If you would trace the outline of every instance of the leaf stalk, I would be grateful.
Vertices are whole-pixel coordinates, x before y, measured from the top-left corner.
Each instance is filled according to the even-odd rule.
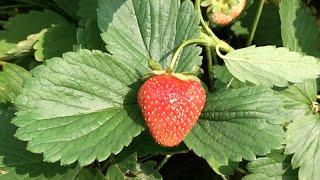
[[[156,169],[158,171],[162,168],[171,157],[173,155],[166,155],[165,158],[164,158]]]

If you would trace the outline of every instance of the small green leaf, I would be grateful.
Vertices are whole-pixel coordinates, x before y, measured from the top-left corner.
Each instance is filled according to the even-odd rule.
[[[77,19],[78,18],[77,16],[77,12],[79,8],[79,1],[81,0],[53,0],[58,6],[71,16]]]
[[[263,85],[272,87],[273,85],[281,87],[288,86],[289,82],[296,83],[302,82],[309,79],[317,78],[320,74],[320,62],[317,58],[310,56],[304,56],[297,52],[293,52],[283,47],[277,48],[274,46],[267,46],[259,47],[252,46],[245,48],[236,50],[229,53],[223,58],[225,62],[227,67],[233,76],[243,82],[248,81],[258,85]]]
[[[255,86],[223,91],[208,95],[206,105],[198,122],[187,136],[184,141],[188,147],[194,151],[198,155],[203,157],[209,162],[214,161],[220,164],[228,165],[228,161],[238,162],[243,159],[250,160],[255,160],[256,155],[265,155],[273,149],[277,149],[282,147],[284,136],[284,132],[281,126],[283,119],[281,112],[281,100],[276,96],[272,90],[266,87]]]
[[[98,1],[99,0],[78,0],[79,2],[79,8],[77,12],[77,15],[82,19],[96,19],[97,17]]]
[[[268,180],[272,179],[277,180],[298,180],[298,174],[297,170],[293,170],[290,162],[291,158],[288,156],[284,155],[279,151],[274,151],[271,153],[267,155],[269,156],[259,158],[249,163],[247,168],[251,174],[244,177],[243,179],[246,180]]]
[[[16,66],[18,65],[7,63],[9,64],[7,64],[3,66],[3,70],[0,74],[0,103],[9,102],[13,102],[18,95],[19,95],[22,85],[22,84],[27,78],[31,77],[29,72],[22,68],[23,67]]]
[[[299,179],[320,179],[320,114],[314,114],[310,113],[300,117],[287,126],[287,133],[285,154],[293,154],[292,163],[293,168],[301,167],[299,169]]]
[[[143,179],[149,179],[151,180],[162,179],[162,178],[159,172],[154,169],[156,164],[156,162],[154,165],[153,161],[149,161],[145,163],[141,164],[137,163],[137,155],[138,154],[134,153],[128,156],[121,156],[120,158],[116,157],[114,160],[114,164],[109,167],[107,171],[106,176],[108,180],[117,180],[134,179],[138,180]],[[130,174],[130,176],[126,175]]]
[[[123,61],[142,75],[150,74],[150,70],[148,67],[148,60],[152,59],[160,63],[163,69],[167,69],[172,58],[174,52],[181,43],[188,39],[196,38],[200,35],[199,18],[196,14],[191,0],[186,0],[182,2],[175,0],[164,0],[160,1],[148,0],[100,0],[98,12],[98,24],[102,32],[101,37],[107,45],[106,48],[110,52],[118,59]],[[199,55],[202,50],[194,45],[185,47],[176,64],[175,72],[193,72],[198,70],[201,63],[201,58]]]
[[[317,21],[316,17],[312,15],[311,9],[303,5],[303,1],[299,0],[282,0],[280,4],[281,29],[282,33],[283,45],[293,51],[302,52],[306,54],[315,56],[320,57],[320,31],[317,25]]]
[[[80,22],[80,26],[77,30],[77,41],[81,48],[93,50],[105,50],[104,43],[101,38],[100,35],[100,30],[98,29],[97,20],[95,19],[87,19]]]
[[[71,179],[76,176],[76,175],[80,168],[74,166],[68,167],[59,166],[57,163],[51,164],[43,162],[42,156],[40,155],[33,154],[25,150],[26,143],[19,141],[13,137],[16,130],[16,127],[9,123],[14,116],[14,109],[9,106],[4,104],[0,104],[0,169],[0,180],[25,179],[43,180],[50,179]]]
[[[216,77],[215,84],[215,88],[219,89],[223,87],[227,87],[229,86],[233,88],[238,88],[248,86],[247,84],[240,81],[233,76],[229,71],[226,66],[215,65],[213,68],[214,74],[215,79]]]
[[[52,162],[61,161],[61,164],[70,164],[78,160],[81,165],[87,165],[91,163],[96,159],[103,162],[111,153],[117,153],[121,151],[124,146],[128,146],[134,136],[139,135],[143,128],[140,109],[137,104],[136,94],[141,83],[137,74],[126,66],[111,56],[98,51],[81,50],[77,53],[65,53],[62,58],[54,58],[50,60],[44,65],[39,66],[33,70],[33,77],[26,81],[25,86],[16,101],[16,105],[18,108],[17,118],[13,121],[19,128],[15,136],[22,140],[28,141],[28,150],[35,153],[43,153],[45,161]]]
[[[41,61],[55,57],[59,57],[64,53],[70,51],[72,51],[74,43],[75,45],[76,43],[76,30],[74,26],[70,24],[65,24],[67,25],[57,25],[50,28],[40,37],[38,42],[34,45],[34,49],[36,50],[35,55],[35,59],[39,61]]]
[[[40,33],[44,29],[52,27],[54,25],[64,25],[70,23],[60,15],[48,10],[44,10],[43,12],[36,11],[32,11],[27,14],[21,14],[17,15],[9,20],[7,24],[4,25],[4,30],[0,31],[0,58],[4,59],[7,58],[12,58],[12,54],[7,54],[8,51],[18,48],[17,45],[20,41],[26,40],[29,35]]]

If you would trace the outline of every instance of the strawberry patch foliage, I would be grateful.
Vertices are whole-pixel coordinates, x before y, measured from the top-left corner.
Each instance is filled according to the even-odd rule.
[[[186,168],[201,180],[214,178],[255,180],[266,179],[320,179],[320,97],[319,93],[320,59],[320,3],[315,0],[159,0],[25,0],[25,1],[0,1],[0,175],[0,179],[103,179],[114,180],[137,179],[177,179],[182,176]],[[195,162],[203,162],[210,171],[204,176],[193,170],[198,164],[176,165],[181,154],[185,154],[183,161],[189,163],[189,158],[197,156]],[[138,91],[146,85],[148,91]],[[169,77],[164,82],[162,77]]]

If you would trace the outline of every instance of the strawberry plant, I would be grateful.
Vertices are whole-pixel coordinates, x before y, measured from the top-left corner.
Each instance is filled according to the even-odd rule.
[[[319,81],[320,69],[320,3],[315,0],[108,0],[12,0],[0,1],[0,179],[103,179],[114,180],[137,179],[242,179],[246,180],[275,179],[300,179],[320,180],[320,85]]]

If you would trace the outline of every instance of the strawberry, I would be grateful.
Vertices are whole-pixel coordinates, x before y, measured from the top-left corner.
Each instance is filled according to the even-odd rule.
[[[207,7],[207,11],[208,19],[212,22],[217,24],[223,26],[227,25],[240,15],[246,5],[246,0],[206,0],[202,2],[202,6]]]
[[[167,147],[172,147],[178,145],[195,124],[199,117],[204,106],[206,97],[205,91],[202,87],[200,82],[186,76],[179,74],[166,73],[158,75],[154,75],[143,84],[138,93],[138,101],[140,108],[141,106],[143,116],[152,136],[158,144]]]

